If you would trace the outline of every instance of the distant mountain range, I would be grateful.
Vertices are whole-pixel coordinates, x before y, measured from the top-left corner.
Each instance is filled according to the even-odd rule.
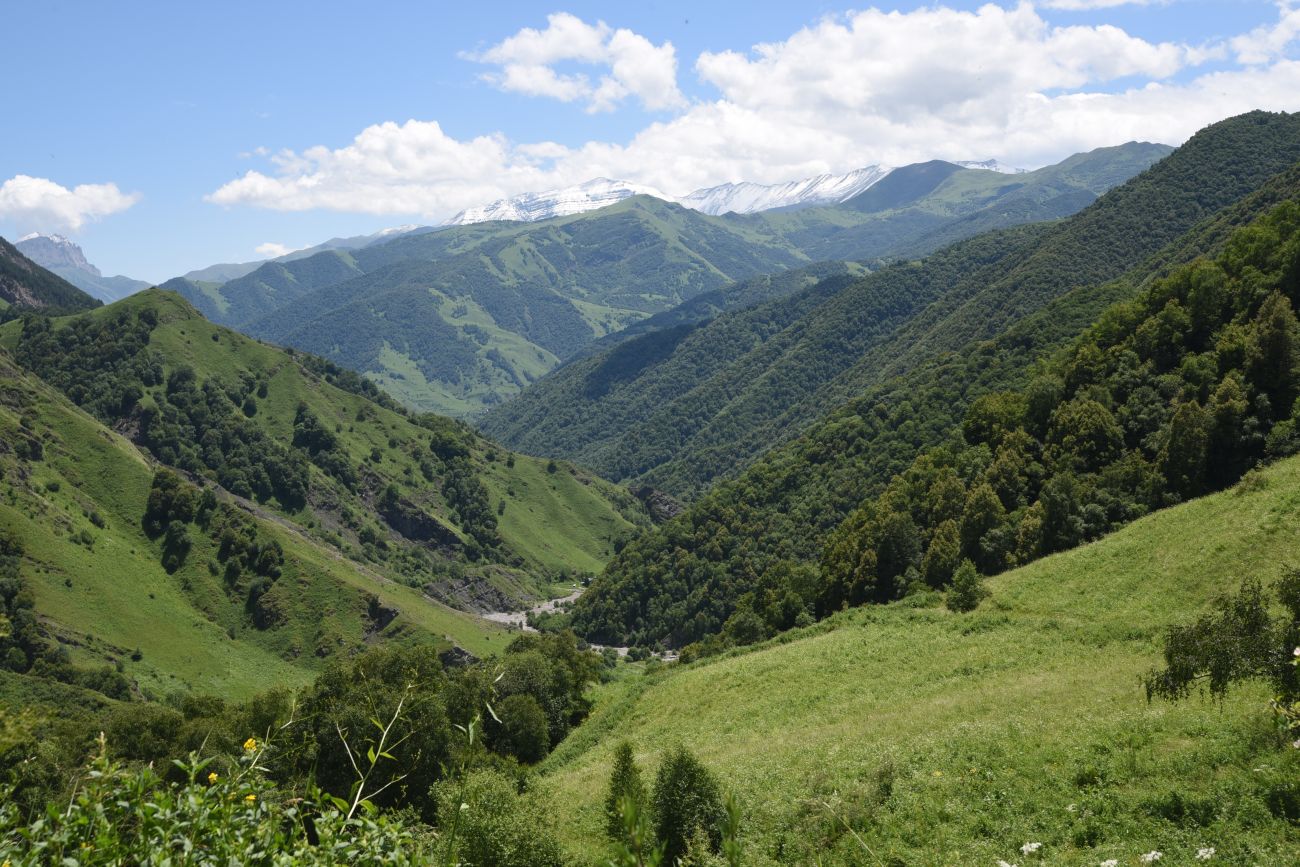
[[[447,221],[446,225],[460,225],[500,220],[530,222],[599,209],[634,195],[648,195],[711,215],[730,213],[746,214],[770,210],[840,203],[857,196],[892,172],[894,167],[872,165],[841,174],[826,174],[775,184],[748,182],[728,183],[696,190],[681,196],[666,194],[652,187],[620,180],[597,178],[573,187],[526,193],[463,211]],[[1007,167],[994,159],[953,163],[961,167],[1010,174],[1025,173],[1024,169]]]
[[[412,224],[383,229],[370,234],[346,237],[336,237],[316,245],[288,253],[283,256],[240,263],[219,263],[188,272],[180,278],[198,283],[223,283],[241,278],[251,273],[267,262],[287,262],[309,257],[317,253],[329,250],[352,250],[389,240],[405,234],[433,229]]]
[[[757,186],[730,191],[735,206],[716,216],[606,181],[563,195],[564,208],[575,208],[604,197],[617,199],[599,209],[534,221],[490,221],[416,230],[343,248],[337,241],[313,256],[302,250],[225,283],[179,278],[162,285],[183,295],[211,320],[268,341],[313,352],[366,375],[412,408],[475,418],[607,335],[744,280],[827,261],[868,262],[918,255],[989,229],[1068,216],[1170,152],[1164,145],[1133,143],[1077,155],[1056,165],[1014,175],[938,161],[809,182],[764,194]],[[798,280],[758,281],[698,306],[673,321],[697,321],[710,312],[795,291]],[[785,201],[791,205],[742,214],[735,209]],[[838,197],[861,191],[834,204],[807,204],[822,196]],[[712,196],[713,206],[724,208],[725,194]]]
[[[106,278],[99,269],[87,260],[82,249],[75,243],[62,235],[33,233],[20,238],[15,245],[29,259],[61,277],[96,298],[107,303],[120,299],[148,287],[150,283],[119,275]]]

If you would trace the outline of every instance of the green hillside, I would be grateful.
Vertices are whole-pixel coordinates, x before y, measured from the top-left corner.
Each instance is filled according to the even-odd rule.
[[[1157,167],[1099,202],[1075,220],[1052,230],[989,293],[978,279],[964,285],[1002,310],[1014,309],[1017,295],[1027,307],[1036,295],[1043,310],[1010,327],[998,340],[977,342],[949,355],[932,345],[932,357],[881,381],[785,447],[774,450],[735,480],[721,483],[680,516],[622,551],[576,608],[575,624],[598,635],[638,633],[643,639],[693,640],[721,628],[741,595],[786,582],[788,563],[820,561],[829,533],[925,450],[945,443],[962,449],[961,424],[966,408],[982,392],[1025,389],[1038,362],[1092,324],[1115,301],[1134,297],[1149,280],[1165,272],[1170,262],[1184,262],[1222,247],[1233,228],[1300,194],[1300,169],[1278,176],[1235,206],[1229,203],[1248,192],[1237,162],[1226,172],[1217,157],[1230,144],[1244,155],[1257,150],[1260,143],[1300,123],[1300,116],[1248,116],[1211,127]],[[1174,223],[1157,224],[1153,218],[1170,213],[1161,202],[1206,201],[1213,190],[1225,198],[1223,211],[1150,257],[1150,244],[1160,232],[1174,233]],[[1071,275],[1114,273],[1124,258],[1108,259],[1126,249],[1141,262],[1123,278],[1065,292]],[[942,319],[939,329],[984,330],[989,307],[978,308],[980,316]],[[1159,422],[1167,423],[1180,393],[1171,380],[1159,393]],[[1114,503],[1099,507],[1108,520],[1126,520]],[[904,344],[883,365],[905,360],[913,346]],[[1114,397],[1097,398],[1118,408],[1128,395],[1119,389]],[[1101,242],[1103,230],[1116,232],[1113,243],[1087,244],[1084,239]],[[1162,442],[1155,437],[1146,444],[1148,462]],[[1144,240],[1134,238],[1136,224],[1146,225]],[[1300,139],[1287,138],[1299,159]],[[959,311],[965,298],[945,299]],[[1271,149],[1263,162],[1267,168],[1277,156]],[[977,463],[961,468],[978,476]],[[1217,155],[1202,160],[1198,151]]]
[[[270,341],[305,349],[368,376],[410,407],[466,417],[479,415],[605,336],[696,297],[757,276],[828,259],[869,259],[889,255],[896,246],[933,249],[924,238],[960,220],[967,229],[952,229],[933,244],[998,226],[1060,217],[1088,204],[1105,188],[1137,172],[1169,151],[1161,146],[1132,144],[1094,152],[1014,179],[992,172],[953,167],[945,182],[907,201],[747,215],[709,216],[648,197],[634,197],[598,211],[534,223],[488,223],[445,228],[345,252],[331,251],[293,261],[274,262],[218,287],[177,279],[164,287],[180,292],[213,320]],[[754,291],[752,301],[773,296]]]
[[[155,697],[186,690],[243,697],[276,684],[294,685],[308,682],[324,657],[358,645],[369,637],[450,645],[452,641],[478,654],[492,650],[494,630],[472,617],[431,602],[416,591],[346,561],[290,524],[250,517],[260,539],[275,541],[284,552],[283,570],[262,606],[279,605],[283,621],[269,627],[257,625],[246,608],[247,586],[231,586],[209,572],[208,563],[218,561],[217,545],[201,533],[190,533],[192,545],[183,567],[169,573],[162,564],[160,540],[149,538],[142,526],[155,468],[122,436],[112,433],[33,376],[17,369],[7,352],[0,352],[0,373],[5,389],[0,418],[7,447],[0,452],[5,497],[0,503],[0,531],[20,540],[26,552],[20,574],[29,588],[48,645],[61,646],[72,671],[45,673],[75,683],[86,682],[86,674],[110,663],[133,684]],[[374,594],[401,613],[382,631],[368,613],[368,598]]]
[[[1300,502],[1300,461],[1292,458],[1269,469],[1246,486],[1157,513],[1091,545],[1039,561],[989,581],[993,596],[974,614],[953,614],[928,597],[854,610],[765,646],[601,687],[591,719],[547,761],[537,787],[570,851],[594,865],[603,849],[604,793],[616,744],[628,739],[648,776],[671,745],[685,743],[741,798],[747,864],[955,864],[1037,863],[1095,865],[1111,858],[1132,865],[1146,852],[1162,851],[1165,863],[1192,864],[1198,848],[1214,846],[1216,863],[1290,865],[1298,848],[1293,808],[1300,752],[1278,747],[1264,688],[1239,688],[1222,703],[1197,698],[1183,704],[1147,703],[1138,678],[1160,663],[1160,641],[1167,626],[1190,621],[1247,576],[1275,581],[1282,565],[1300,558],[1300,529],[1292,518]],[[1043,843],[1039,854],[1029,859],[1019,850],[1027,842]]]
[[[1297,117],[1256,113],[1204,129],[1173,154],[1066,220],[978,235],[918,261],[897,263],[829,293],[818,288],[747,310],[730,312],[680,338],[673,351],[656,354],[637,375],[607,389],[592,386],[603,377],[598,359],[565,367],[484,418],[483,429],[507,444],[531,453],[560,455],[578,460],[610,478],[642,482],[685,496],[697,494],[720,476],[733,475],[772,447],[801,433],[834,409],[931,358],[990,338],[1073,288],[1112,281],[1211,214],[1237,200],[1300,158]],[[1093,153],[1039,171],[1058,172],[1080,160],[1095,167],[1099,187],[1122,173],[1100,171],[1110,164]],[[965,173],[951,173],[938,190],[965,179]],[[711,346],[728,347],[713,356]]]
[[[4,238],[0,238],[0,322],[5,318],[4,312],[11,308],[28,308],[49,311],[70,311],[90,309],[101,303],[67,281],[34,263]]]
[[[117,661],[130,679],[157,696],[181,688],[241,696],[277,683],[304,683],[326,659],[376,641],[454,643],[479,656],[504,646],[503,632],[463,610],[497,609],[548,593],[552,582],[594,572],[647,520],[631,495],[574,468],[507,453],[455,422],[409,414],[360,378],[308,356],[292,355],[211,324],[176,295],[152,290],[76,318],[15,320],[0,330],[4,347],[6,500],[0,504],[0,520],[24,545],[23,573],[48,632],[69,647],[75,667]],[[201,510],[156,507],[159,460],[215,495]]]

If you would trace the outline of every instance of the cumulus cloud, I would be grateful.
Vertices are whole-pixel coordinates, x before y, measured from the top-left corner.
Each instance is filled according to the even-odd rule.
[[[644,37],[628,29],[615,29],[601,21],[591,25],[566,12],[548,15],[548,26],[542,30],[526,28],[482,52],[464,54],[464,58],[500,67],[483,78],[504,90],[569,102],[585,101],[589,112],[610,111],[629,96],[636,96],[645,108],[656,110],[678,108],[686,102],[676,83],[676,51],[669,41],[657,46]],[[595,81],[584,72],[561,72],[554,67],[562,63],[604,67],[609,70]]]
[[[89,221],[125,210],[137,202],[140,197],[138,193],[123,194],[114,183],[78,185],[71,190],[48,179],[19,174],[0,184],[0,217],[10,219],[28,228],[78,230]]]
[[[277,258],[296,251],[303,248],[293,248],[283,244],[275,242],[267,242],[257,246],[255,249],[256,254],[265,258]]]
[[[1249,65],[1257,65],[1270,62],[1281,56],[1286,49],[1300,37],[1300,4],[1291,0],[1284,0],[1277,4],[1280,16],[1276,22],[1256,28],[1248,33],[1232,38],[1229,43],[1236,56],[1238,62]]]
[[[868,10],[824,19],[779,42],[760,44],[747,51],[705,52],[695,62],[696,75],[717,91],[716,98],[687,105],[671,117],[650,124],[626,142],[592,141],[574,148],[553,142],[513,142],[496,133],[465,141],[448,136],[434,120],[376,124],[362,131],[349,145],[280,152],[267,172],[252,171],[212,193],[211,201],[292,210],[315,208],[444,218],[461,209],[518,193],[564,186],[601,176],[630,180],[675,193],[733,180],[773,182],[876,164],[899,165],[925,159],[999,158],[1015,165],[1038,166],[1076,152],[1137,139],[1178,144],[1204,125],[1250,109],[1300,110],[1300,63],[1284,56],[1289,5],[1280,6],[1278,25],[1243,35],[1268,59],[1213,71],[1197,69],[1210,58],[1254,57],[1246,44],[1205,47],[1147,41],[1113,26],[1053,26],[1027,4],[1005,9],[991,4],[970,12],[932,6],[905,13]],[[547,30],[522,32],[496,47],[525,65],[548,66],[560,55]],[[564,57],[597,56],[610,41],[570,15],[557,26],[574,27]],[[558,71],[555,79],[537,86],[565,94],[569,85]]]
[[[1167,2],[1169,0],[1046,0],[1039,5],[1048,8],[1069,11],[1083,11],[1112,8],[1129,5],[1138,5],[1143,6]]]

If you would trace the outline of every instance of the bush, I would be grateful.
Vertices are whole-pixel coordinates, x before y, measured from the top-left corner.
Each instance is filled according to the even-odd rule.
[[[625,740],[619,744],[616,750],[606,803],[607,825],[607,834],[611,840],[622,840],[626,835],[625,808],[628,800],[640,810],[645,807],[646,793],[644,783],[635,761],[631,744]]]
[[[218,774],[193,756],[181,765],[184,783],[168,784],[149,767],[131,771],[107,759],[102,738],[100,751],[71,800],[64,800],[57,809],[38,812],[29,824],[8,792],[0,792],[0,862],[19,864],[100,864],[193,863],[198,852],[203,863],[250,863],[305,867],[312,865],[413,865],[429,863],[433,847],[427,836],[391,817],[362,815],[350,819],[330,805],[316,802],[312,797],[283,799],[262,775],[257,763],[265,751],[249,752],[232,774]]]
[[[656,778],[652,802],[656,834],[664,849],[664,863],[673,864],[687,852],[691,840],[700,832],[706,837],[711,852],[717,852],[720,847],[726,814],[719,786],[710,771],[683,747],[678,746],[665,757]]]
[[[471,773],[461,781],[449,780],[434,786],[442,822],[441,833],[453,846],[460,863],[474,864],[478,867],[559,867],[564,863],[557,842],[545,831],[541,816],[518,796],[516,783],[502,773],[491,769]]]
[[[945,601],[946,607],[955,612],[968,612],[976,609],[989,592],[985,586],[984,581],[970,560],[965,560],[959,566],[953,576],[953,580]]]

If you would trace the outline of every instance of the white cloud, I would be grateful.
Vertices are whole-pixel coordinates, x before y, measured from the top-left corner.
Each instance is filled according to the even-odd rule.
[[[132,206],[141,196],[137,193],[123,194],[114,183],[98,184],[83,184],[70,189],[48,179],[19,174],[0,184],[0,217],[10,219],[28,228],[78,230],[88,221],[122,211]]]
[[[1015,165],[1042,165],[1079,151],[1136,139],[1177,144],[1208,123],[1252,109],[1300,110],[1300,63],[1269,47],[1271,60],[1197,75],[1197,66],[1226,50],[1143,40],[1111,25],[1054,27],[1027,4],[1007,9],[989,4],[971,13],[933,6],[902,14],[869,10],[821,20],[780,42],[755,45],[751,51],[704,53],[694,65],[698,76],[719,91],[715,99],[686,106],[673,117],[650,124],[626,142],[593,141],[573,148],[553,142],[513,142],[498,134],[463,141],[450,137],[433,120],[378,124],[365,129],[348,146],[280,152],[268,173],[253,171],[213,192],[210,201],[291,210],[314,208],[444,218],[461,209],[519,193],[569,185],[602,176],[643,183],[675,194],[731,180],[778,181],[875,164],[898,165],[930,158],[962,159],[996,157]],[[552,16],[552,26],[573,27],[570,42],[559,48],[547,31],[523,31],[497,47],[524,66],[547,67],[558,57],[597,56],[610,42],[573,17]],[[1290,7],[1282,6],[1277,27],[1246,35],[1274,47]],[[570,85],[559,74],[537,86],[563,93]]]
[[[275,242],[266,242],[255,247],[255,253],[265,258],[277,258],[296,251],[303,248],[293,248],[283,244]]]
[[[1257,65],[1267,63],[1281,57],[1286,48],[1300,36],[1300,6],[1290,0],[1284,0],[1278,3],[1279,16],[1276,22],[1258,27],[1247,33],[1233,38],[1228,42],[1239,62],[1248,65]]]
[[[648,110],[676,109],[686,103],[676,84],[676,51],[669,41],[657,46],[646,38],[628,29],[614,29],[600,20],[593,26],[566,12],[549,15],[546,30],[526,28],[482,52],[462,55],[468,59],[498,66],[500,71],[486,74],[484,78],[504,90],[556,99],[566,102],[585,101],[589,112],[610,111],[629,96],[636,96]],[[562,62],[609,68],[595,83],[583,72],[562,73],[553,67]]]
[[[1169,2],[1169,0],[1045,0],[1038,5],[1047,8],[1068,11],[1082,11],[1112,8],[1129,5],[1138,5],[1143,6]]]

